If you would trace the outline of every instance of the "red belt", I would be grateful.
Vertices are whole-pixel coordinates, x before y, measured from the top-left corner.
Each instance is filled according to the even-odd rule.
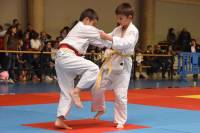
[[[59,49],[62,48],[67,48],[73,51],[74,51],[74,52],[77,56],[81,56],[81,55],[78,51],[68,44],[64,43],[63,43],[59,45]]]

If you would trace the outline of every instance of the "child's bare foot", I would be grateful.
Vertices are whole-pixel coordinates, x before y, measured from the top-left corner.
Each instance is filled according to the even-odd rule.
[[[72,128],[64,123],[64,119],[58,118],[57,118],[54,124],[56,128],[63,129],[72,129]]]
[[[101,116],[106,112],[104,111],[98,111],[96,115],[94,117],[95,120],[99,120]]]
[[[123,129],[124,127],[124,125],[122,124],[117,124],[116,128],[119,129]]]
[[[75,88],[76,89],[74,89],[70,91],[70,96],[71,94],[72,99],[77,107],[79,108],[83,108],[83,105],[80,98],[80,90]]]

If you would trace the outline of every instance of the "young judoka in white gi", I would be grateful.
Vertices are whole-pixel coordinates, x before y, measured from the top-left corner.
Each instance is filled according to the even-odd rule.
[[[114,124],[115,122],[117,128],[123,128],[127,120],[127,95],[130,78],[131,74],[132,64],[132,60],[130,56],[130,55],[134,53],[134,49],[136,44],[138,40],[138,30],[132,23],[132,21],[134,17],[134,11],[130,4],[128,3],[122,3],[117,7],[115,11],[117,19],[117,23],[120,25],[114,29],[112,33],[108,34],[101,32],[101,38],[107,40],[112,41],[112,49],[106,51],[108,54],[114,50],[114,51],[118,51],[118,54],[114,54],[111,58],[112,68],[110,75],[108,75],[108,71],[107,68],[109,68],[108,65],[103,66],[104,70],[101,81],[100,88],[93,88],[92,93],[93,91],[93,98],[92,111],[97,112],[96,116],[93,118],[98,119],[105,113],[106,106],[105,108],[105,102],[104,93],[105,89],[113,89],[115,95],[114,106]]]
[[[94,27],[98,21],[98,17],[96,13],[93,9],[87,9],[83,11],[80,17],[80,20],[73,28],[68,34],[66,38],[62,41],[61,41],[59,45],[59,49],[57,53],[57,57],[55,63],[55,67],[58,79],[58,83],[61,90],[59,103],[57,111],[57,118],[55,122],[55,126],[59,128],[72,129],[64,123],[64,119],[68,114],[71,108],[73,102],[77,107],[82,108],[83,106],[80,100],[79,94],[81,89],[89,88],[94,85],[98,75],[99,69],[97,65],[90,61],[83,58],[79,55],[85,54],[89,44],[92,44],[101,47],[108,46],[106,47],[111,47],[111,43],[105,43],[100,37],[100,33],[98,29]],[[76,87],[74,89],[74,80],[77,75],[82,75]]]

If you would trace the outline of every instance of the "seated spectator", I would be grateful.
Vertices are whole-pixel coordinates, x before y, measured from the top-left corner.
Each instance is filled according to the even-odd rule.
[[[23,58],[23,54],[18,54],[17,56],[17,60],[18,72],[19,78],[18,76],[19,81],[25,81],[29,80],[28,73],[29,70],[30,72],[30,68],[27,61]]]
[[[105,52],[106,51],[102,48],[96,47],[95,49],[95,53],[99,53],[95,55],[95,61],[98,66],[101,67],[102,63],[103,63],[102,58],[103,60],[103,56]]]
[[[142,66],[144,59],[143,58],[142,51],[137,50],[136,53],[136,63],[138,64],[136,64],[139,69],[139,78],[141,79],[145,79],[146,78],[142,73]]]
[[[52,42],[52,46],[51,50],[52,54],[51,53],[51,58],[55,63],[56,56],[57,50],[58,52],[59,43],[57,41],[53,41],[55,42]]]
[[[154,72],[155,72],[157,68],[157,64],[154,63],[154,57],[152,56],[145,56],[144,59],[143,64],[147,66],[150,66],[150,68],[147,68],[147,75],[151,77],[152,77]],[[153,54],[153,49],[152,45],[148,45],[146,50],[145,50],[144,54]]]
[[[43,45],[40,40],[39,38],[39,34],[38,33],[34,33],[32,36],[32,40],[31,38],[30,43],[32,51],[38,51],[38,52],[42,50],[43,46]],[[34,54],[33,57],[34,60],[38,60],[36,59],[41,57],[40,56],[39,54]]]
[[[35,76],[34,74],[33,79],[34,81],[38,81],[41,80],[41,75],[42,77],[41,71],[42,73],[41,69],[41,65],[40,54],[33,54],[33,60],[32,64]],[[40,40],[39,39],[39,34],[35,32],[34,32],[32,36],[32,39],[30,41],[31,49],[34,51],[42,51],[40,50],[44,47],[43,46]]]
[[[85,56],[86,59],[90,60],[99,66],[101,66],[102,62],[102,59],[101,61],[103,53],[101,52],[104,51],[100,48],[98,48],[94,46],[90,45],[87,51],[87,53],[91,53],[90,54]]]
[[[26,32],[24,37],[23,44],[24,42],[23,49],[23,50],[28,51],[32,51],[31,45],[30,42],[30,33],[28,32]]]
[[[39,38],[39,34],[37,33],[33,33],[32,39],[30,41],[31,49],[35,51],[40,51],[41,50],[43,46]]]
[[[55,79],[55,74],[56,76],[55,71],[55,67],[54,62],[51,58],[51,54],[43,54],[41,58],[42,66],[42,68],[44,71],[43,75],[45,76],[45,80],[49,81],[53,81],[51,80]],[[51,52],[52,47],[52,43],[50,41],[48,42],[47,43],[45,47],[44,46],[43,52]]]
[[[159,56],[157,57],[155,57],[154,62],[155,63],[157,64],[157,70],[160,70],[161,67],[162,71],[162,79],[163,79],[167,78],[165,76],[166,72],[169,72],[171,68],[170,58],[169,57]],[[165,55],[168,54],[167,51],[163,51],[161,50],[159,45],[156,45],[155,47],[154,54],[161,54]],[[171,73],[168,73],[168,78],[171,76],[169,74]]]
[[[21,54],[17,54],[17,65],[16,63],[18,70],[17,68],[18,73],[17,71],[18,76],[18,80],[21,81],[25,81],[29,80],[28,70],[29,72],[31,68],[31,67],[30,65],[24,57],[25,54],[19,53]],[[23,49],[23,42],[21,39],[18,46],[18,51],[22,51]]]
[[[60,37],[63,39],[66,37],[70,30],[71,29],[67,26],[63,28],[60,32]]]
[[[30,33],[28,32],[26,32],[23,39],[23,46],[22,50],[25,51],[32,51],[31,45],[30,42]],[[33,54],[24,54],[23,56],[25,60],[26,60],[28,64],[32,64],[33,60]]]
[[[51,40],[51,36],[45,32],[44,31],[40,33],[40,39],[43,44],[47,44],[47,42]]]
[[[25,32],[25,33],[29,32],[29,36],[31,40],[33,36],[36,32],[37,33],[33,28],[31,24],[29,24],[28,23],[27,28]]]
[[[60,36],[59,35],[56,39],[56,43],[60,44],[58,43],[60,42],[64,39]]]

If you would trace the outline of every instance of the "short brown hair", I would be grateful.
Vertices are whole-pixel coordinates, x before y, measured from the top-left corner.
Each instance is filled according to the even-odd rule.
[[[82,13],[81,12],[80,19],[78,20],[83,21],[83,19],[87,17],[91,20],[97,20],[98,22],[99,18],[95,10],[90,8],[87,8],[89,9],[85,9]]]
[[[132,8],[131,4],[127,3],[123,3],[119,5],[118,5],[115,11],[115,14],[118,15],[124,15],[128,17],[130,15],[133,17],[135,13],[135,11],[133,7]]]

